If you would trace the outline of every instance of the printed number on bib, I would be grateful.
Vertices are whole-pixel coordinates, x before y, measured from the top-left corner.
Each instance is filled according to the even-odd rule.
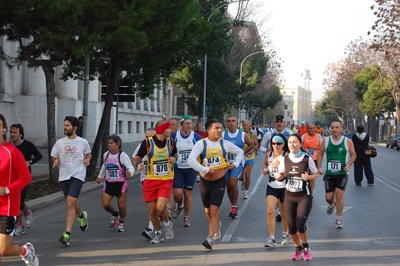
[[[182,150],[184,151],[179,151],[179,155],[180,163],[186,163],[189,157],[191,151],[189,150]]]
[[[338,172],[342,170],[341,163],[339,160],[329,160],[328,163],[328,170],[332,172]]]
[[[107,171],[108,179],[116,181],[119,179],[118,174],[118,168],[116,169],[107,169]]]
[[[228,161],[229,163],[233,163],[235,161],[236,155],[231,153],[228,153],[227,155]]]
[[[154,175],[159,176],[164,176],[168,175],[168,162],[166,161],[159,161],[154,163],[153,167]]]
[[[203,161],[206,167],[216,167],[221,166],[221,158],[218,156],[214,156],[207,158],[203,159]]]
[[[299,192],[303,191],[303,180],[299,177],[293,177],[293,179],[289,179],[287,183],[286,184],[286,189],[291,192]]]
[[[275,177],[275,174],[278,173],[278,168],[276,167],[271,167],[270,166],[269,173],[271,177]]]
[[[315,156],[316,150],[315,148],[308,148],[307,151],[308,155],[312,158]]]

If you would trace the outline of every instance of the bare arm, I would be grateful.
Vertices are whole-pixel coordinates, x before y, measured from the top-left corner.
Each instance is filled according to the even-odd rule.
[[[319,152],[317,162],[318,174],[322,174],[321,175],[324,173],[322,167],[321,167],[323,159],[323,158],[325,151],[325,143],[326,139],[325,137],[321,143]]]
[[[347,145],[349,149],[350,156],[350,160],[347,163],[344,169],[347,173],[349,171],[351,166],[354,162],[355,161],[357,156],[355,150],[353,142],[351,140],[347,138],[346,141],[347,141]]]

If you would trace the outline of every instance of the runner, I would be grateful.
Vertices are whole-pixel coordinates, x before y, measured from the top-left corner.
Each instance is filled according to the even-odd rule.
[[[53,147],[51,153],[53,168],[59,166],[59,180],[66,202],[67,215],[66,216],[66,228],[62,235],[59,237],[59,241],[65,246],[69,246],[70,242],[70,235],[77,215],[81,231],[86,231],[88,227],[88,223],[87,221],[88,215],[86,211],[82,211],[77,202],[84,181],[86,177],[86,167],[90,164],[91,154],[90,146],[86,139],[77,136],[76,132],[79,126],[79,119],[73,116],[67,116],[64,120],[64,134],[66,137],[58,140]]]
[[[222,135],[222,125],[218,120],[212,119],[206,122],[206,129],[208,134],[207,138],[197,142],[190,153],[188,163],[192,168],[199,172],[201,176],[199,188],[206,216],[209,221],[207,238],[203,241],[202,245],[207,249],[212,249],[214,241],[220,238],[220,232],[221,222],[219,218],[219,209],[223,199],[225,191],[225,171],[238,168],[242,164],[243,156],[243,152],[240,148],[228,141],[221,139]],[[229,163],[225,156],[227,152],[235,155],[235,159],[233,163]],[[199,164],[198,158],[202,162]]]
[[[244,132],[238,129],[238,122],[236,117],[230,114],[226,119],[228,130],[222,134],[223,139],[231,142],[243,150],[244,154],[245,154],[254,149],[254,145],[253,142],[248,135]],[[225,176],[227,188],[227,193],[231,203],[231,211],[228,216],[233,219],[238,218],[239,214],[237,203],[238,201],[238,190],[237,186],[238,180],[243,169],[244,163],[243,161],[242,164],[233,169],[227,169]],[[229,163],[234,163],[236,155],[228,152],[227,154]],[[248,145],[246,149],[244,147],[245,143]]]
[[[254,163],[255,153],[255,152],[258,148],[259,144],[258,146],[257,134],[254,134],[250,129],[250,121],[248,120],[243,120],[242,123],[244,132],[249,135],[249,137],[253,142],[256,146],[251,150],[248,149],[248,144],[245,143],[244,148],[244,149],[249,151],[245,154],[245,161],[244,170],[243,170],[240,178],[238,179],[242,181],[241,189],[244,190],[243,199],[248,199],[248,191],[250,186],[251,180],[251,175]]]
[[[176,145],[178,155],[178,159],[174,167],[174,175],[173,192],[175,201],[177,205],[176,211],[172,213],[173,218],[178,218],[182,215],[182,211],[184,211],[183,226],[187,228],[191,226],[189,218],[192,204],[192,192],[197,173],[193,168],[191,168],[187,162],[190,152],[197,141],[201,140],[200,136],[192,130],[192,121],[190,115],[183,115],[180,123],[181,129],[176,132],[172,136]]]
[[[306,262],[312,259],[311,251],[308,244],[308,230],[306,226],[306,222],[311,211],[312,205],[312,197],[309,184],[309,180],[315,180],[318,176],[317,168],[311,158],[301,150],[301,138],[298,134],[294,134],[289,137],[288,142],[290,153],[279,160],[278,172],[275,176],[277,180],[288,179],[285,186],[285,196],[284,203],[285,211],[289,228],[289,233],[296,248],[295,252],[290,259],[294,260],[298,260],[302,257]]]
[[[328,204],[327,211],[328,215],[332,214],[335,207],[336,207],[336,216],[335,227],[342,230],[343,226],[341,219],[344,206],[344,196],[348,178],[348,171],[356,159],[356,154],[352,140],[346,137],[341,135],[343,129],[342,124],[338,121],[331,122],[331,136],[325,138],[321,144],[317,162],[319,174],[324,174],[322,166],[323,157],[325,153],[327,154],[326,159],[325,172],[324,179],[326,195],[326,200]]]
[[[117,135],[112,135],[108,137],[108,151],[103,154],[103,163],[96,181],[97,183],[101,183],[105,178],[104,182],[102,196],[102,207],[108,212],[112,214],[109,226],[111,229],[117,224],[117,232],[124,232],[124,224],[127,211],[126,206],[126,199],[128,188],[128,179],[134,174],[134,169],[129,157],[122,149],[122,139]],[[113,197],[117,197],[119,212],[115,210],[111,203]]]
[[[275,173],[277,173],[280,159],[286,155],[289,151],[287,141],[284,135],[278,134],[272,138],[272,150],[265,155],[265,159],[263,165],[263,174],[268,176],[268,182],[266,190],[267,223],[269,236],[266,240],[265,247],[272,247],[276,245],[275,234],[275,209],[278,203],[282,213],[281,217],[283,233],[282,234],[282,245],[290,245],[290,239],[284,205],[285,187],[285,182],[281,181],[275,180]]]
[[[32,178],[21,152],[14,146],[7,141],[7,123],[5,117],[0,113],[0,131],[2,134],[0,137],[0,217],[0,244],[1,248],[0,253],[3,256],[20,256],[27,266],[39,266],[39,260],[35,254],[35,250],[32,244],[29,242],[22,246],[13,243],[13,238],[16,227],[17,216],[20,215],[20,210],[21,190],[29,184]],[[1,258],[0,256],[0,265],[2,265]]]
[[[307,126],[307,132],[300,138],[302,138],[303,148],[313,160],[316,166],[317,166],[317,162],[318,156],[320,150],[320,146],[324,138],[324,137],[318,134],[316,134],[316,129],[314,124],[310,123]],[[310,181],[311,192],[315,191],[314,190],[315,184],[315,180],[310,180],[309,183]]]
[[[141,146],[135,158],[138,172],[145,167],[143,159],[147,154],[148,160],[146,178],[143,182],[143,197],[148,206],[150,215],[150,219],[154,226],[155,233],[150,242],[156,245],[164,240],[164,233],[167,240],[174,238],[173,224],[170,220],[167,208],[167,204],[171,193],[174,174],[173,165],[176,161],[176,145],[171,137],[172,131],[170,122],[163,120],[159,120],[156,125],[156,135],[148,138],[142,141]],[[160,214],[164,223],[164,232],[161,231],[161,225],[158,215]]]

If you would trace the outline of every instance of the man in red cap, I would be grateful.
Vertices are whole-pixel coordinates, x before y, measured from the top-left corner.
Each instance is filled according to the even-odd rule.
[[[138,171],[141,171],[145,166],[142,161],[144,156],[148,155],[148,160],[146,166],[146,178],[143,182],[143,197],[148,206],[151,221],[154,226],[154,236],[150,243],[157,244],[164,240],[164,233],[166,239],[171,239],[175,236],[172,227],[172,223],[169,219],[167,208],[167,203],[171,193],[174,175],[173,164],[176,163],[177,150],[174,142],[171,137],[172,131],[170,122],[163,120],[156,122],[156,135],[145,139],[142,143],[140,148],[135,158]],[[164,232],[162,232],[158,214],[160,214],[164,222]]]

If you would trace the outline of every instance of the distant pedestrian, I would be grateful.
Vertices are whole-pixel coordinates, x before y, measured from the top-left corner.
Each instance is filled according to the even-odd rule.
[[[208,132],[203,131],[202,124],[202,122],[197,122],[196,125],[194,132],[195,132],[200,135],[201,138],[206,138],[208,134],[206,133]]]
[[[134,169],[131,161],[129,157],[122,149],[122,141],[120,137],[114,134],[108,137],[108,151],[103,154],[103,163],[96,182],[101,183],[104,178],[102,197],[102,205],[105,210],[111,214],[112,214],[109,226],[111,228],[117,225],[117,232],[124,232],[124,224],[127,211],[126,204],[126,200],[128,188],[128,179],[134,174]],[[112,205],[111,202],[114,197],[117,197],[117,202],[119,211],[116,211]]]
[[[20,214],[20,210],[21,190],[27,186],[31,181],[31,176],[22,153],[14,146],[7,141],[7,125],[5,117],[0,113],[0,132],[2,132],[0,139],[0,223],[0,254],[3,256],[16,256],[20,255],[25,264],[29,266],[39,266],[39,260],[35,254],[35,249],[31,243],[26,243],[25,245],[21,246],[12,243],[15,232],[17,218]],[[0,256],[0,265],[2,264]]]
[[[77,130],[77,135],[80,137],[84,136],[82,135],[83,133],[83,117],[81,116],[80,115],[78,119],[79,121],[79,126]]]
[[[53,168],[59,166],[59,180],[66,202],[67,213],[66,218],[66,229],[59,239],[62,244],[69,247],[70,241],[70,237],[75,219],[75,215],[78,216],[81,231],[86,231],[88,227],[87,219],[88,215],[86,211],[82,211],[80,207],[77,203],[78,198],[86,176],[86,167],[90,164],[91,154],[90,146],[86,139],[84,139],[76,135],[79,124],[79,120],[73,116],[67,116],[64,120],[64,134],[66,137],[58,140],[53,147],[51,153],[53,164]]]
[[[29,141],[24,139],[24,127],[20,124],[13,124],[10,128],[10,135],[11,143],[19,149],[22,153],[29,170],[32,174],[31,165],[32,165],[42,159],[42,155],[33,143]],[[20,209],[23,213],[25,217],[25,223],[28,229],[34,225],[34,221],[32,212],[25,203],[25,197],[26,197],[29,185],[21,191],[21,202]],[[15,235],[20,235],[25,234],[25,229],[22,220],[21,215],[18,215],[17,226],[15,233]]]
[[[372,170],[371,159],[366,154],[365,156],[365,151],[369,145],[370,136],[364,131],[364,126],[360,124],[357,128],[357,133],[351,137],[352,139],[357,156],[357,157],[354,163],[354,179],[357,186],[361,186],[361,183],[363,179],[363,170],[364,170],[368,185],[374,185],[374,175]]]

